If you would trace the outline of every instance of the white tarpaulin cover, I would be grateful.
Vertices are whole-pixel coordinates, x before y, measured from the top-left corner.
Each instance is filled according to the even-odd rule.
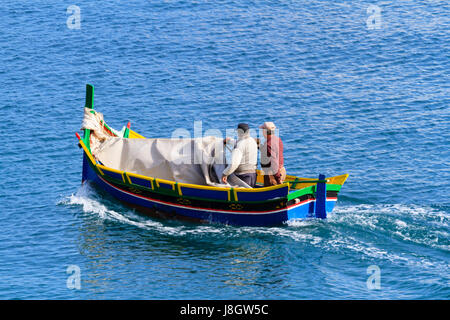
[[[91,109],[85,108],[82,129],[90,129],[93,133],[90,138],[91,152],[103,165],[117,170],[183,183],[217,186],[225,186],[219,182],[223,171],[226,167],[224,153],[223,139],[211,136],[199,138],[171,139],[158,138],[152,139],[134,139],[122,138],[124,129],[120,132],[113,130],[120,137],[111,137],[105,132],[101,123],[104,115]],[[228,178],[228,185],[249,188],[249,186],[232,173]]]
[[[87,129],[91,130],[92,134],[90,138],[90,146],[92,154],[96,154],[100,144],[110,137],[110,135],[106,133],[101,122],[104,121],[103,114],[92,109],[84,108],[84,116],[81,129]],[[125,127],[123,127],[121,131],[117,131],[112,128],[109,128],[117,135],[122,138]]]
[[[166,139],[162,138],[148,139],[108,138],[100,144],[95,155],[102,164],[108,167],[127,172],[183,183],[218,186],[220,185],[219,180],[225,167],[223,152],[223,139],[211,136],[202,138],[188,139]],[[231,186],[250,187],[234,175],[230,175],[229,180]]]

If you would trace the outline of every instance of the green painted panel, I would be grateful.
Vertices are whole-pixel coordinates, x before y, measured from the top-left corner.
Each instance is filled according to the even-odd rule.
[[[88,84],[86,86],[86,93],[85,108],[93,109],[94,107],[94,88],[92,85]]]
[[[299,197],[306,194],[314,194],[315,192],[315,186],[311,186],[306,188],[305,188],[294,191],[288,194],[288,200],[291,200]],[[327,191],[337,191],[339,192],[342,186],[341,185],[331,184],[327,184],[326,187],[327,187]]]
[[[291,200],[306,194],[311,194],[315,191],[313,190],[314,186],[311,186],[301,189],[297,190],[288,194],[288,200]]]

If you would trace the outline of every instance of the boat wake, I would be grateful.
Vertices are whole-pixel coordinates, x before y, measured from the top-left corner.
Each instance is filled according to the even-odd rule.
[[[211,226],[197,226],[194,229],[182,226],[172,226],[164,224],[148,217],[144,217],[138,214],[133,210],[120,205],[110,203],[112,207],[117,207],[117,211],[102,203],[105,202],[109,202],[101,198],[96,191],[90,184],[86,183],[79,188],[75,194],[73,194],[60,202],[61,204],[81,206],[84,213],[89,214],[93,214],[103,221],[113,221],[129,225],[148,230],[155,230],[165,235],[180,236],[192,233],[202,233],[207,232],[211,233],[220,232],[220,230]]]
[[[163,236],[178,237],[187,237],[194,236],[233,241],[233,239],[258,240],[271,243],[296,242],[301,246],[314,248],[324,252],[354,256],[367,260],[379,259],[397,264],[408,265],[428,269],[436,269],[440,272],[447,272],[449,268],[448,262],[441,259],[435,260],[427,255],[427,250],[437,250],[446,254],[450,251],[450,218],[448,206],[426,206],[397,204],[389,205],[385,204],[375,205],[370,204],[338,205],[326,220],[312,219],[289,221],[285,226],[275,227],[235,227],[223,225],[204,225],[157,220],[138,214],[133,210],[101,197],[88,183],[79,188],[77,192],[61,201],[62,204],[81,207],[83,212],[92,216],[102,222],[110,221],[128,225],[158,233]],[[416,254],[418,246],[425,253],[421,256]]]
[[[220,234],[229,238],[238,238],[245,235],[268,235],[272,235],[290,238],[296,241],[320,241],[320,238],[310,234],[302,232],[301,227],[307,228],[311,226],[316,226],[324,223],[324,221],[314,219],[291,221],[284,227],[237,227],[220,224],[214,224],[208,225],[185,223],[172,226],[171,224],[178,223],[169,220],[161,222],[157,221],[151,217],[143,216],[131,209],[110,201],[101,197],[95,189],[88,182],[79,188],[76,193],[59,202],[61,204],[75,206],[80,206],[83,212],[87,214],[93,215],[102,221],[113,221],[129,225],[148,230],[157,231],[163,235],[178,236],[183,236],[195,234]]]
[[[391,204],[382,204],[378,205],[363,205],[337,206],[334,213],[330,217],[329,221],[332,226],[346,226],[350,228],[374,234],[378,237],[391,238],[392,241],[396,241],[415,244],[446,251],[450,251],[450,220],[449,207],[447,206]]]

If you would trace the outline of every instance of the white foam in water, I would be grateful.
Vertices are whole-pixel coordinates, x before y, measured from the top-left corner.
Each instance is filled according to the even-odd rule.
[[[74,205],[82,205],[83,212],[98,215],[101,219],[106,220],[111,220],[133,225],[138,227],[147,229],[152,228],[159,228],[163,227],[162,224],[149,219],[149,220],[144,222],[134,221],[119,213],[113,210],[109,209],[94,198],[95,193],[88,184],[83,184],[78,190],[76,194],[70,196],[68,200],[67,204]],[[167,231],[170,233],[176,231],[169,227]]]
[[[286,222],[286,225],[290,227],[307,227],[316,225],[322,221],[314,218],[310,218],[306,219],[296,219],[290,220]]]
[[[431,206],[427,206],[396,204],[388,205],[390,204],[370,205],[359,205],[339,207],[335,208],[334,212],[330,217],[330,221],[353,226],[358,226],[388,235],[398,239],[448,251],[450,247],[448,244],[449,235],[448,231],[450,227],[448,213]]]
[[[401,220],[397,220],[399,219],[395,220],[395,224],[399,227],[401,228],[405,228],[407,227],[407,223]]]
[[[223,233],[226,227],[222,225],[209,225],[211,226],[200,225],[189,228],[183,226],[175,227],[167,226],[150,218],[137,216],[131,211],[122,214],[108,208],[100,202],[102,200],[95,200],[96,192],[88,184],[84,184],[77,190],[76,194],[72,195],[62,202],[63,204],[74,205],[82,205],[83,212],[97,215],[100,219],[115,221],[145,229],[152,230],[156,230],[164,234],[183,236],[188,234],[217,233]],[[233,234],[227,233],[227,237],[235,235],[239,236],[245,234],[265,234],[290,238],[296,241],[305,241],[315,243],[321,242],[321,238],[302,231],[300,228],[314,225],[321,222],[315,219],[310,219],[306,220],[298,220],[289,222],[288,226],[296,227],[296,229],[283,228],[249,227],[233,228]]]
[[[362,205],[341,206],[337,206],[334,210],[332,216],[336,213],[360,212],[375,212],[381,214],[386,214],[407,215],[413,217],[419,218],[423,218],[427,217],[440,222],[448,226],[448,224],[450,217],[447,213],[431,206],[408,205],[402,204],[382,204],[378,205],[366,204],[360,204]]]
[[[131,210],[123,214],[108,208],[96,199],[97,194],[88,184],[84,184],[73,195],[60,202],[63,204],[82,206],[83,213],[94,214],[103,220],[107,220],[114,221],[135,226],[139,228],[150,230],[155,230],[162,234],[178,236],[184,236],[190,234],[218,234],[222,233],[227,237],[238,237],[249,234],[258,235],[271,235],[275,237],[286,237],[296,241],[314,244],[320,243],[322,239],[305,231],[303,227],[313,226],[324,222],[314,219],[292,221],[288,223],[289,228],[283,227],[274,227],[270,228],[264,227],[242,227],[230,229],[229,227],[222,225],[199,225],[192,227],[179,226],[175,227],[167,226],[148,217],[139,217]],[[224,232],[231,230],[233,232]]]
[[[217,234],[228,239],[246,236],[268,235],[276,239],[288,238],[308,246],[312,246],[324,252],[341,253],[345,251],[372,259],[380,259],[395,264],[408,265],[441,273],[448,273],[448,263],[397,250],[379,243],[375,240],[369,240],[349,233],[349,227],[359,226],[362,230],[369,230],[376,234],[381,233],[405,241],[449,251],[449,246],[445,244],[437,244],[437,237],[448,240],[448,214],[431,207],[425,207],[402,205],[359,205],[336,207],[326,220],[316,219],[301,219],[290,221],[283,227],[242,227],[232,228],[222,225],[168,226],[149,218],[136,215],[133,210],[126,210],[123,214],[115,211],[102,204],[100,199],[95,199],[99,195],[86,183],[77,192],[61,202],[63,204],[82,206],[83,212],[90,214],[94,214],[103,220],[109,220],[131,225],[148,230],[152,230],[165,235],[176,236]],[[440,226],[439,230],[426,230],[426,221],[429,225],[430,222]],[[424,235],[420,238],[410,236],[412,232],[417,232],[424,228]]]
[[[86,183],[80,187],[75,195],[71,195],[66,203],[72,205],[80,205],[83,207],[83,211],[85,212],[98,214],[100,218],[104,219],[106,218],[108,209],[100,203],[88,197],[91,192],[89,187]]]
[[[251,227],[243,228],[239,228],[244,232],[248,233],[259,234],[264,234],[271,235],[277,237],[285,237],[301,242],[305,242],[313,244],[319,243],[322,239],[321,237],[314,235],[309,232],[305,230],[294,229],[279,227],[270,227],[272,228],[262,227],[257,228]]]
[[[182,236],[187,234],[208,233],[218,233],[222,230],[213,226],[198,226],[193,229],[188,229],[182,226],[174,227],[166,226],[159,222],[155,221],[150,218],[142,218],[134,214],[131,210],[125,213],[128,215],[122,214],[108,208],[99,201],[95,199],[96,193],[88,184],[84,184],[77,190],[76,194],[71,195],[68,199],[61,201],[62,204],[75,205],[81,205],[84,213],[95,214],[103,220],[109,220],[131,225],[144,229],[152,230],[156,230],[164,234]]]
[[[270,235],[276,237],[284,237],[318,247],[322,250],[330,251],[349,250],[374,258],[380,258],[392,261],[407,261],[411,263],[410,259],[370,244],[349,235],[346,227],[353,227],[358,226],[362,229],[378,232],[406,241],[412,242],[442,249],[449,250],[449,246],[438,242],[437,238],[448,239],[448,215],[435,208],[412,205],[370,205],[366,204],[336,207],[326,220],[314,219],[300,219],[287,222],[285,227],[247,227],[231,228],[220,225],[176,226],[167,226],[150,218],[138,216],[131,210],[121,213],[108,208],[96,199],[97,193],[86,183],[73,195],[62,203],[72,205],[82,205],[83,212],[94,214],[104,220],[111,220],[149,230],[155,230],[163,234],[178,236],[182,236],[190,234],[222,234],[227,237],[238,237],[249,234],[258,235]],[[437,230],[427,230],[426,222],[440,226]],[[332,231],[332,238],[328,235],[324,238],[320,235],[323,230]],[[423,235],[419,238],[411,236],[411,233]],[[418,264],[424,265],[427,261],[423,261]]]

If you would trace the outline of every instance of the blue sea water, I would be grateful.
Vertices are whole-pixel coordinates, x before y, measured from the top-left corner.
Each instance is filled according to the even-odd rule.
[[[0,147],[0,299],[448,299],[450,295],[450,78],[450,7],[447,1],[287,1],[201,0],[61,1],[0,2],[0,127],[3,137]],[[81,153],[74,133],[80,129],[86,82],[95,85],[95,107],[112,127],[120,129],[130,119],[133,129],[148,137],[170,137],[173,130],[182,127],[193,133],[194,121],[202,121],[203,130],[231,128],[244,120],[254,127],[268,120],[276,122],[285,146],[285,160],[288,173],[303,176],[350,174],[335,209],[327,220],[296,221],[280,227],[258,228],[190,224],[149,218],[137,213],[87,185],[81,186]],[[71,289],[70,265],[79,267],[80,288]],[[70,5],[80,8],[80,29],[72,27]],[[372,280],[379,270],[379,288]]]

